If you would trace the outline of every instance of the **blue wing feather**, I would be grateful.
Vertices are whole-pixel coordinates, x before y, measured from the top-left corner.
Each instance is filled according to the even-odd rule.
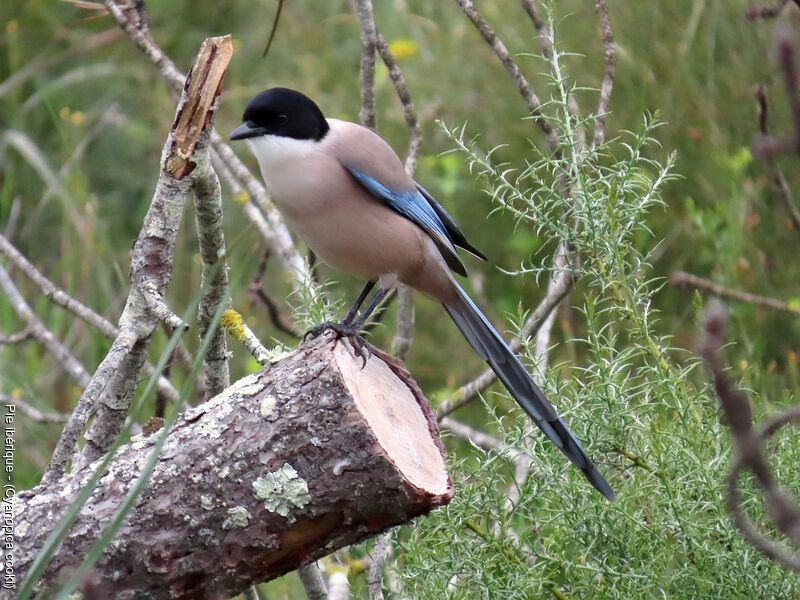
[[[344,165],[349,173],[372,195],[401,215],[409,219],[423,229],[432,239],[436,244],[449,267],[459,274],[466,276],[466,269],[457,254],[449,229],[443,221],[438,212],[421,192],[419,188],[412,190],[396,190],[389,187],[358,169]]]

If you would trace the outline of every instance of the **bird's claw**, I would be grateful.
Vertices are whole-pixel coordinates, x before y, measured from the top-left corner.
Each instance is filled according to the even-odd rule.
[[[355,356],[362,358],[362,369],[365,367],[367,359],[371,356],[367,343],[360,334],[359,330],[347,324],[338,322],[325,322],[306,331],[303,337],[304,343],[307,339],[316,337],[322,334],[326,331],[333,331],[336,335],[334,344],[340,338],[349,338]]]

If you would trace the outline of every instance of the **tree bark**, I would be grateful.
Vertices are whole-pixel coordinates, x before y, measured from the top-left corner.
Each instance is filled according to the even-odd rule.
[[[272,579],[329,553],[448,503],[453,494],[435,419],[428,403],[401,363],[373,348],[365,366],[345,338],[335,341],[329,333],[303,345],[291,355],[239,381],[208,402],[185,412],[173,427],[148,486],[96,566],[96,585],[110,598],[228,598],[259,582]],[[36,590],[45,590],[69,573],[109,521],[135,479],[157,435],[135,438],[121,449],[52,560]],[[20,492],[13,503],[17,542],[15,562],[22,578],[52,528],[98,463],[45,489]]]

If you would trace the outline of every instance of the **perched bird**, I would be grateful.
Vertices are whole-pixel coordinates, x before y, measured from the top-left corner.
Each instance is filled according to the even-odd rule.
[[[466,270],[457,253],[457,246],[484,260],[484,255],[470,244],[447,211],[407,174],[401,161],[386,141],[370,130],[355,123],[326,118],[314,102],[298,91],[277,87],[262,92],[250,101],[243,114],[243,123],[231,133],[231,140],[246,140],[258,163],[270,194],[291,227],[316,255],[335,268],[366,279],[368,283],[338,330],[345,334],[357,331],[381,299],[399,280],[441,303],[474,350],[488,363],[511,395],[549,439],[583,472],[592,485],[609,500],[614,500],[613,491],[513,352],[453,277],[451,271],[466,277]],[[355,319],[361,305],[377,282],[379,289],[366,309]]]

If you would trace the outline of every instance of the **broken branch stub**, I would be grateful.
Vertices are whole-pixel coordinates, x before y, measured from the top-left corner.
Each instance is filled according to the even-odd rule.
[[[449,502],[453,495],[434,415],[419,389],[399,362],[374,349],[364,368],[345,339],[334,344],[329,336],[321,336],[302,346],[291,355],[242,379],[202,406],[187,410],[173,427],[151,479],[133,511],[95,567],[102,589],[112,598],[168,598],[231,597],[256,582],[272,579],[344,546],[352,544]],[[121,449],[58,551],[37,589],[44,589],[68,573],[106,525],[136,477],[155,440],[156,434],[138,438]],[[22,577],[50,531],[33,523],[54,523],[89,476],[90,468],[62,480],[38,496],[21,491],[15,502],[19,567]]]
[[[212,38],[206,38],[186,79],[185,92],[189,99],[177,115],[173,129],[173,144],[165,163],[164,169],[178,180],[182,179],[192,172],[194,165],[191,161],[198,135],[209,126],[211,115],[210,111],[219,93],[226,70],[233,53],[231,35],[226,35]],[[194,73],[199,68],[200,72]]]

